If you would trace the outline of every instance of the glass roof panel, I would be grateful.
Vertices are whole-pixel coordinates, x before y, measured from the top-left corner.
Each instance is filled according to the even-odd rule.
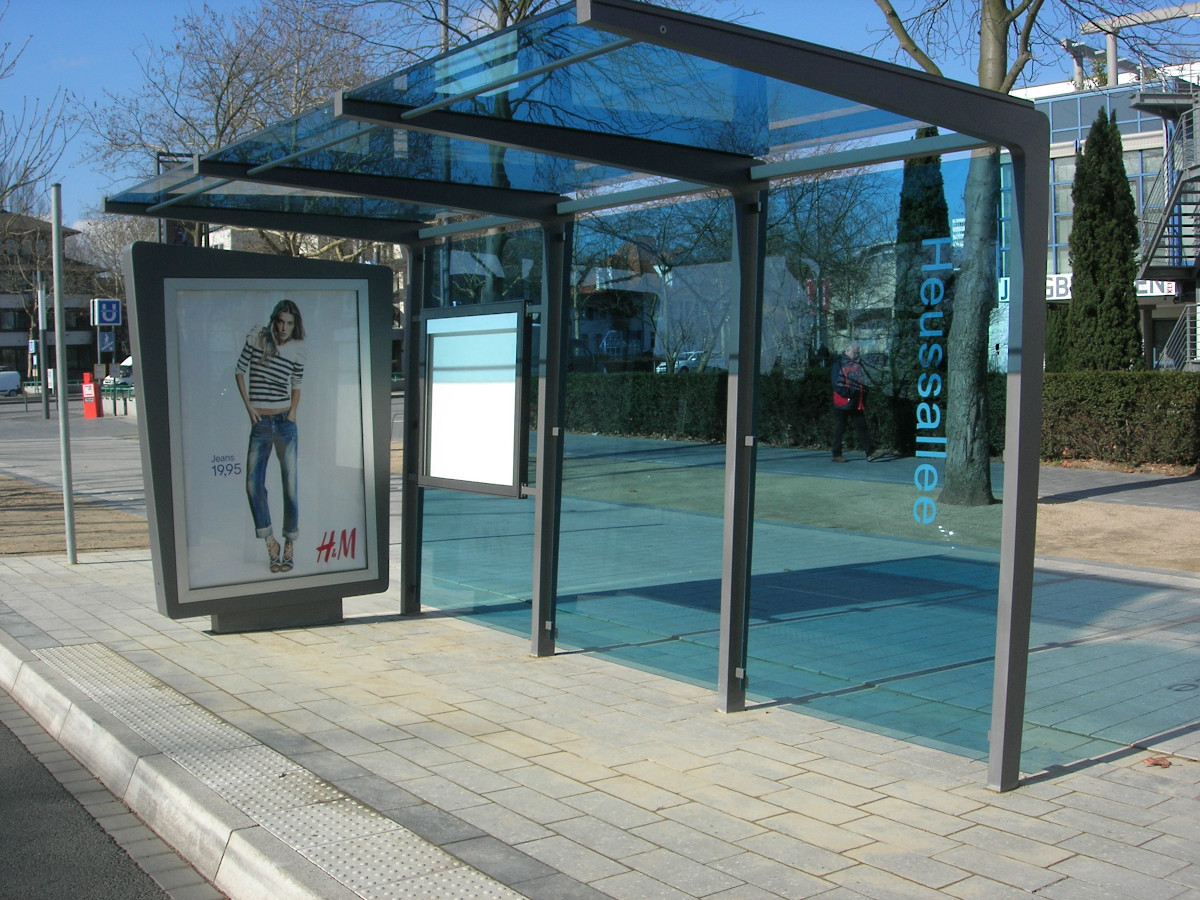
[[[597,188],[638,175],[616,167],[579,163],[556,156],[386,126],[373,126],[335,118],[330,104],[263,131],[205,156],[206,161],[254,166],[286,165],[310,170],[481,185],[498,185],[514,189],[566,194]]]
[[[469,193],[471,186],[520,191],[560,196],[597,206],[678,182],[703,183],[711,171],[734,172],[736,177],[773,178],[829,167],[864,165],[901,157],[921,123],[905,116],[698,57],[577,25],[573,3],[345,94],[345,103],[384,108],[376,115],[365,109],[360,119],[335,117],[333,103],[296,116],[204,156],[205,177],[188,165],[131,188],[113,200],[159,212],[154,206],[172,198],[191,206],[377,218],[429,224],[465,214],[439,197],[431,206],[429,191],[411,191],[417,202],[358,197],[358,192],[404,197],[404,179],[465,187],[445,199],[485,213],[513,216],[513,208]],[[552,128],[570,129],[561,141],[587,160],[525,149],[559,150]],[[337,174],[381,178],[379,185],[336,178]],[[450,137],[459,121],[476,139]],[[268,187],[273,168],[288,186]],[[421,130],[422,117],[437,111],[428,131]],[[608,142],[593,152],[589,133]],[[649,175],[624,166],[646,166],[660,175]],[[680,146],[677,156],[665,144]]]
[[[407,106],[406,120],[418,125],[423,111],[429,109],[577,129],[671,143],[760,158],[775,158],[800,146],[841,145],[888,135],[909,138],[916,123],[902,116],[658,46],[631,42],[576,24],[573,5],[519,25],[346,94],[348,98]]]

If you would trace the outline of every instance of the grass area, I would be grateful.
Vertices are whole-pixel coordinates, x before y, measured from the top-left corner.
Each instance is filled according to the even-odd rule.
[[[907,539],[944,541],[965,546],[994,549],[1000,545],[1001,504],[982,507],[939,507],[935,521],[927,526],[915,521],[912,505],[919,495],[914,485],[785,474],[759,473],[756,483],[755,520],[824,528],[834,528]],[[564,474],[563,495],[600,501],[638,504],[720,515],[724,504],[724,471],[712,466],[686,466],[600,457],[567,461]]]

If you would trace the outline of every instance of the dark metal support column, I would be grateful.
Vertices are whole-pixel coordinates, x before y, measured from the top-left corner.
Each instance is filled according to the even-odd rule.
[[[995,661],[988,777],[989,789],[1007,791],[1019,785],[1033,591],[1038,479],[1039,475],[1045,317],[1043,290],[1045,267],[1044,224],[1048,216],[1049,139],[1047,122],[1043,140],[1028,140],[1024,153],[1012,152],[1016,214],[1013,220],[1013,248],[1021,248],[1020,267],[1012,270],[1004,486]]]
[[[556,634],[556,608],[561,516],[561,485],[566,402],[566,330],[565,313],[569,292],[569,269],[573,246],[573,221],[561,220],[543,225],[544,273],[541,318],[541,357],[538,376],[538,406],[537,415],[533,593],[531,631],[531,655],[540,657],[554,655]]]
[[[757,443],[757,414],[758,376],[760,367],[767,191],[749,191],[734,195],[735,250],[739,276],[736,355],[729,359],[721,611],[718,687],[719,711],[738,712],[745,708],[748,635]]]
[[[405,305],[404,322],[403,368],[405,376],[403,424],[401,535],[401,615],[416,615],[422,611],[420,601],[424,490],[418,483],[423,451],[420,445],[422,329],[420,313],[424,306],[426,246],[408,246],[409,270],[409,295]]]

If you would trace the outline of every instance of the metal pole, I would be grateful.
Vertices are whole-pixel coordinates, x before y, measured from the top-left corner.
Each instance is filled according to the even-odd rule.
[[[1012,152],[1013,193],[1016,213],[1012,221],[1014,248],[1020,248],[1019,264],[1013,268],[1010,314],[1004,484],[994,672],[987,787],[1000,793],[1019,786],[1033,598],[1044,351],[1045,305],[1042,287],[1045,270],[1044,225],[1049,209],[1049,123],[1044,121],[1042,141],[1031,140],[1023,152]]]
[[[47,370],[48,352],[46,318],[46,295],[43,276],[39,270],[38,275],[38,357],[38,376],[40,384],[40,393],[44,419],[50,419]]]
[[[400,610],[402,615],[418,615],[421,611],[421,598],[424,489],[418,484],[425,452],[421,445],[422,387],[422,311],[425,305],[427,246],[414,244],[408,247],[409,273],[409,291],[405,309],[402,364],[405,373],[402,464],[401,529],[401,576],[402,584]]]
[[[554,656],[557,633],[556,621],[558,572],[560,544],[562,476],[565,430],[566,394],[566,324],[564,315],[569,297],[569,271],[573,251],[574,225],[570,219],[543,224],[544,268],[541,321],[541,361],[539,372],[534,535],[534,565],[531,631],[531,656]]]
[[[757,409],[762,327],[763,277],[766,242],[767,190],[741,192],[733,196],[736,258],[739,282],[737,320],[736,356],[730,358],[727,385],[727,425],[720,634],[718,656],[718,709],[725,714],[745,710],[748,677],[747,668],[757,447]]]
[[[67,389],[67,375],[65,321],[63,283],[63,245],[62,230],[61,185],[56,183],[51,186],[52,204],[53,285],[55,309],[54,321],[56,348],[56,389],[58,400],[60,435],[60,453],[62,469],[64,513],[67,556],[70,565],[77,562],[74,520],[69,433],[69,397],[65,396]]]

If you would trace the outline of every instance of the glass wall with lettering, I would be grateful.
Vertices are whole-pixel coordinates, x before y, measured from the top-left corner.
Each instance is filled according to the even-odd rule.
[[[993,154],[976,160],[950,156],[776,183],[770,198],[747,676],[748,704],[767,704],[983,759],[987,756],[998,589],[1005,389],[1004,362],[993,352],[994,332],[1007,327],[998,262],[998,217],[963,201],[967,191],[994,189],[990,210],[999,211],[999,163]]]

